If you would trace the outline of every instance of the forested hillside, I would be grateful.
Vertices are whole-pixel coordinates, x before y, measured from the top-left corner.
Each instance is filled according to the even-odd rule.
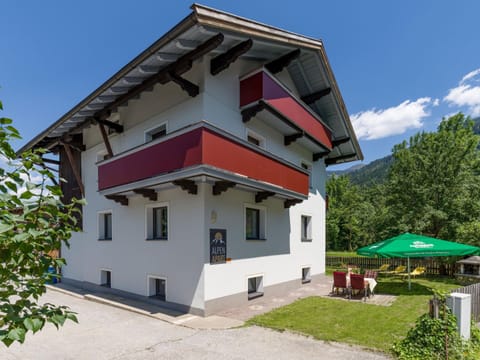
[[[331,175],[327,183],[327,192],[329,196],[329,207],[327,213],[327,248],[331,250],[354,250],[362,246],[405,232],[416,233],[480,246],[480,147],[480,122],[478,118],[474,123],[459,113],[445,120],[440,123],[436,132],[421,132],[394,147],[390,157],[380,159],[358,170],[342,175]]]

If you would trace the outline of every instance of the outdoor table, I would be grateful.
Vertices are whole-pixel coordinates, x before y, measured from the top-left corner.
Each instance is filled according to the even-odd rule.
[[[377,284],[377,281],[373,278],[364,278],[364,280],[366,284],[368,287],[368,292],[369,294],[373,294],[373,291]]]

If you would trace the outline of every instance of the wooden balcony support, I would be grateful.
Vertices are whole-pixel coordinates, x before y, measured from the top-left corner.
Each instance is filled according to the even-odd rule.
[[[296,199],[289,199],[284,201],[284,208],[286,209],[291,207],[292,206],[302,202],[302,200]]]
[[[217,56],[211,60],[210,65],[210,71],[212,75],[217,75],[222,71],[226,69],[234,62],[243,54],[247,52],[252,46],[254,42],[250,39],[245,41],[238,44],[230,49],[224,53]]]
[[[265,67],[273,74],[280,72],[287,66],[295,59],[299,56],[301,52],[299,48],[295,50],[290,52],[282,56],[281,57],[266,64]]]
[[[242,119],[243,123],[245,123],[249,122],[252,118],[256,116],[257,113],[265,109],[266,105],[262,100],[258,104],[254,105],[243,110],[242,109],[241,115],[242,113]]]
[[[99,122],[98,124],[107,152],[108,159],[113,157],[113,153],[110,142],[108,136],[107,132],[104,125],[103,124]]]
[[[263,192],[258,192],[255,196],[255,202],[258,203],[259,203],[267,199],[267,198],[272,196],[276,194],[273,192],[269,192],[265,191]]]
[[[350,141],[351,140],[350,137],[343,137],[345,138],[341,138],[333,140],[332,143],[333,147],[335,147],[344,143],[346,143]]]
[[[198,187],[194,181],[193,180],[183,179],[181,180],[177,180],[173,181],[173,184],[182,188],[182,190],[186,191],[190,194],[197,194],[198,192]]]
[[[134,189],[133,192],[137,194],[139,194],[148,199],[152,201],[157,201],[158,199],[158,195],[156,191],[152,189],[142,188],[138,188],[140,189]]]
[[[299,132],[291,135],[286,135],[284,138],[284,145],[287,146],[294,142],[300,138],[301,138],[305,135],[304,134],[303,132]]]
[[[110,200],[112,200],[118,203],[119,203],[124,206],[128,206],[129,202],[127,197],[123,195],[106,195],[105,197]]]
[[[212,194],[215,196],[219,195],[223,192],[227,191],[228,189],[233,187],[237,185],[233,182],[227,181],[216,181],[212,188]]]
[[[108,120],[100,119],[102,118],[99,118],[95,119],[96,122],[105,126],[111,129],[117,133],[121,133],[124,131],[124,127],[121,125],[117,123]],[[108,116],[110,115],[109,113]]]
[[[312,161],[316,162],[317,161],[328,155],[331,152],[329,151],[325,151],[318,153],[314,153],[312,156]]]
[[[333,158],[330,158],[325,160],[325,164],[328,166],[329,165],[335,164],[340,160],[347,160],[355,158],[356,155],[354,154],[350,154],[346,155]]]
[[[329,87],[318,91],[317,91],[311,94],[303,96],[301,98],[302,101],[307,104],[311,104],[325,96],[331,93],[331,88]]]
[[[81,177],[80,171],[77,165],[74,160],[71,147],[68,143],[63,142],[62,144],[64,148],[70,165],[77,183],[80,189],[81,195],[83,198],[85,195],[84,186]]]

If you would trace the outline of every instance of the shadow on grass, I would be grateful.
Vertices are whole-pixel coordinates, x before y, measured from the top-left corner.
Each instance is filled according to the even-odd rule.
[[[431,287],[423,285],[415,281],[412,281],[410,291],[408,288],[408,282],[400,279],[387,278],[379,281],[375,292],[379,294],[388,294],[397,296],[402,295],[410,295],[408,296],[417,295],[433,295],[433,291]]]

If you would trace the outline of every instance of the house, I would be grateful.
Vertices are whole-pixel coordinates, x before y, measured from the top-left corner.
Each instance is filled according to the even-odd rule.
[[[20,150],[41,147],[58,156],[60,176],[68,181],[63,184],[64,201],[85,196],[88,204],[83,207],[81,217],[82,231],[72,235],[69,248],[60,249],[68,265],[62,268],[63,280],[86,286],[102,286],[160,302],[164,305],[202,315],[209,315],[264,295],[275,295],[316,279],[325,269],[325,196],[326,166],[361,159],[362,155],[345,106],[321,41],[296,34],[194,3],[188,16]]]

